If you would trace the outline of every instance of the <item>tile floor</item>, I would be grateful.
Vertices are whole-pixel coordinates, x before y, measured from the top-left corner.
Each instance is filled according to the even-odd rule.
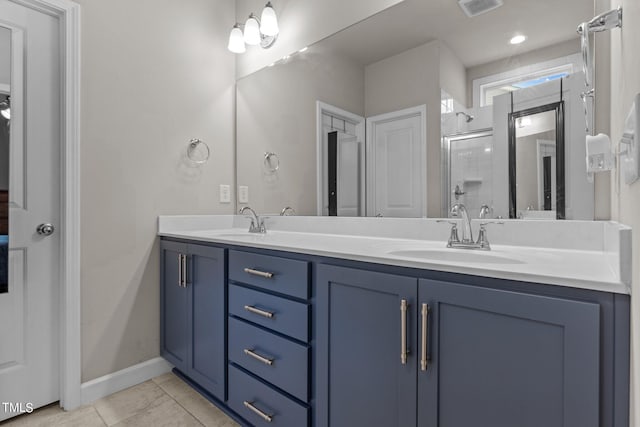
[[[55,404],[37,410],[30,414],[23,415],[0,423],[0,427],[98,427],[113,426],[192,427],[235,427],[239,425],[218,409],[174,374],[169,373],[106,397],[89,405],[70,412],[64,412]]]

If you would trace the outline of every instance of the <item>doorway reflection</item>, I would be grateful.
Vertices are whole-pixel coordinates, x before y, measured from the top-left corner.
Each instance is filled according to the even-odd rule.
[[[8,292],[8,257],[9,235],[9,187],[10,147],[10,132],[11,104],[10,96],[11,72],[11,30],[0,26],[0,294]]]
[[[0,293],[4,293],[8,292],[8,252],[9,218],[9,196],[8,192],[9,186],[9,142],[10,128],[9,124],[10,112],[10,102],[8,94],[0,94]]]

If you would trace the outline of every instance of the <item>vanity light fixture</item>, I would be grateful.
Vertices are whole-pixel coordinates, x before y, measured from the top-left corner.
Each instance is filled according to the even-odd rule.
[[[510,39],[510,44],[515,45],[517,45],[523,43],[525,40],[526,42],[527,37],[523,35],[516,35]]]
[[[259,45],[264,49],[271,47],[277,39],[279,30],[276,13],[270,1],[264,7],[260,20],[254,13],[251,13],[244,24],[236,23],[232,29],[229,38],[228,49],[234,53],[243,53],[247,50],[245,45]]]
[[[244,53],[246,50],[245,43],[242,31],[240,28],[240,24],[236,24],[231,31],[229,38],[228,46],[228,50],[234,53]]]

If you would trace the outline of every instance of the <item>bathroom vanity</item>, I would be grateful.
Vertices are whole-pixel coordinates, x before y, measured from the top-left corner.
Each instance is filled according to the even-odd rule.
[[[184,379],[245,425],[263,426],[552,426],[581,427],[628,426],[629,392],[629,300],[628,263],[621,248],[629,243],[630,229],[611,223],[548,222],[548,236],[528,235],[529,246],[515,244],[544,223],[505,223],[505,233],[494,232],[493,252],[446,249],[447,225],[432,220],[304,218],[269,218],[267,234],[247,233],[245,218],[230,217],[161,217],[161,352]],[[589,232],[589,242],[576,239],[572,247],[559,247],[563,233]]]

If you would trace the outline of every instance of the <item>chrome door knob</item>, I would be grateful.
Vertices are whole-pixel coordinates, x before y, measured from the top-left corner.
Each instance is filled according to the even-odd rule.
[[[46,223],[42,224],[40,224],[37,228],[37,233],[40,235],[45,236],[49,236],[53,234],[55,230],[55,228],[52,224]]]

